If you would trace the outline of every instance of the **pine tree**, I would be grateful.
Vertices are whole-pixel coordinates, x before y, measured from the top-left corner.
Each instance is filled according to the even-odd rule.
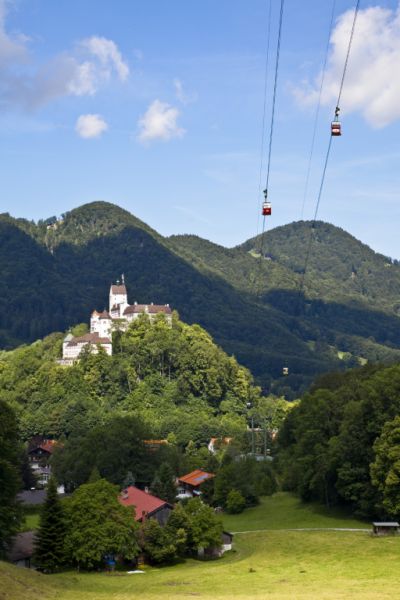
[[[153,494],[166,501],[170,503],[174,503],[175,501],[177,492],[176,487],[174,474],[172,469],[168,463],[162,463],[159,469],[156,474],[151,486],[151,490]]]
[[[51,478],[48,485],[46,500],[42,508],[40,516],[39,528],[36,536],[35,549],[35,563],[42,572],[50,573],[55,571],[65,562],[64,543],[66,531],[66,527],[63,508],[57,493],[57,487],[55,479]]]

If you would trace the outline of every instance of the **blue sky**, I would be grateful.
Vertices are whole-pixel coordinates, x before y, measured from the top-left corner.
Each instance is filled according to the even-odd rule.
[[[95,200],[106,200],[124,207],[164,235],[191,232],[229,247],[257,234],[260,197],[259,176],[268,0],[170,0],[114,0],[0,0],[0,141],[1,211],[33,219],[46,218]],[[380,252],[399,259],[400,123],[400,20],[397,1],[363,2],[341,105],[344,136],[335,139],[318,217],[340,226]],[[285,6],[269,194],[274,209],[268,228],[301,219],[305,182],[319,85],[318,81],[326,45],[332,0],[286,0]],[[353,2],[337,0],[312,168],[304,218],[313,215],[346,44]],[[279,2],[272,0],[272,63],[277,31]],[[269,73],[267,113],[269,117],[273,69]]]

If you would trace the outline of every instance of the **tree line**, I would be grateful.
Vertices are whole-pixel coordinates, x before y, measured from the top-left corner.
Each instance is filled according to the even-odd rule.
[[[400,436],[399,432],[400,394],[400,364],[389,367],[368,366],[341,374],[331,374],[321,377],[301,401],[288,415],[280,432],[278,460],[285,488],[297,492],[303,500],[320,500],[328,506],[344,504],[350,507],[356,515],[364,517],[398,517],[400,508]]]

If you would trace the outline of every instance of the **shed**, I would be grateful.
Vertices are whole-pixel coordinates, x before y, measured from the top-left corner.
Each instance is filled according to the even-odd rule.
[[[379,536],[392,535],[398,535],[400,526],[398,522],[372,522],[373,530],[373,535]]]
[[[219,546],[204,548],[198,548],[197,554],[199,558],[218,558],[222,556],[226,551],[232,550],[233,534],[224,530],[221,535],[221,542]]]

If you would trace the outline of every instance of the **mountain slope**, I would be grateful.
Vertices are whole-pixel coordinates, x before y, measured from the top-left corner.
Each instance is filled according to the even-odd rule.
[[[109,284],[124,272],[130,301],[170,303],[187,323],[197,322],[208,330],[220,345],[252,370],[266,388],[281,392],[302,389],[317,373],[357,363],[359,357],[377,360],[400,360],[400,320],[394,312],[396,291],[400,281],[399,266],[393,265],[383,271],[391,277],[381,276],[380,266],[385,259],[355,242],[353,254],[361,253],[356,267],[362,280],[367,282],[367,303],[360,292],[348,286],[348,277],[340,271],[342,258],[334,259],[329,271],[325,263],[329,261],[329,246],[336,252],[334,227],[321,224],[318,232],[324,252],[310,262],[310,297],[306,299],[298,295],[298,259],[306,232],[306,224],[293,224],[268,233],[272,260],[254,258],[255,241],[251,240],[234,249],[226,249],[194,236],[163,237],[127,212],[111,204],[96,202],[71,211],[58,222],[33,224],[27,221],[13,219],[6,215],[0,216],[0,261],[1,273],[0,318],[1,346],[6,347],[35,339],[55,330],[63,330],[75,323],[88,320],[90,310],[107,306]],[[361,261],[367,250],[374,255],[375,261],[369,283],[363,269],[371,270],[370,261]],[[282,366],[289,366],[290,377],[282,378]],[[377,301],[368,303],[374,292]],[[335,284],[341,293],[334,295]],[[377,310],[380,301],[385,310]]]
[[[266,259],[259,256],[261,236],[257,236],[232,249],[227,249],[194,236],[171,236],[169,240],[173,248],[180,254],[201,268],[209,268],[236,287],[257,294],[265,294],[272,289],[297,289],[305,266],[305,256],[311,234],[312,242],[304,289],[308,297],[327,300],[366,303],[370,306],[396,314],[400,314],[400,267],[398,262],[377,253],[340,228],[327,223],[317,222],[312,230],[310,222],[299,221],[273,229],[264,234],[263,251]]]

